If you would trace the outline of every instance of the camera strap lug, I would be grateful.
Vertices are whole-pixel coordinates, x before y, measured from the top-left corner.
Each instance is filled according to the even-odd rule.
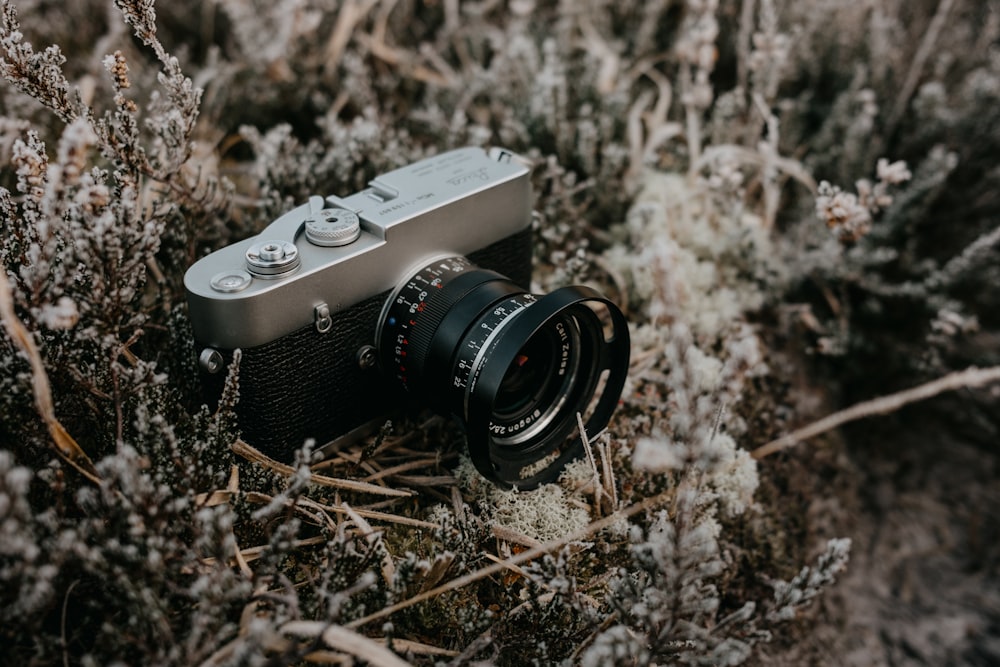
[[[321,303],[314,308],[314,321],[316,330],[321,334],[325,334],[331,330],[333,322],[329,307],[326,303]]]
[[[214,348],[206,347],[200,352],[198,360],[199,366],[206,372],[210,374],[215,374],[221,371],[225,365],[225,360],[220,352]]]

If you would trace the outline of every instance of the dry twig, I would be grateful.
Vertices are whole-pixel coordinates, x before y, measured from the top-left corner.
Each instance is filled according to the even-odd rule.
[[[380,486],[363,482],[312,474],[310,478],[310,483],[333,488],[377,495],[399,497],[408,497],[414,495],[412,492]],[[295,471],[291,466],[275,461],[241,439],[237,439],[232,446],[234,453],[252,462],[257,463],[286,476],[294,475]]]
[[[902,117],[916,88],[926,62],[931,55],[949,14],[954,4],[954,0],[941,0],[934,15],[914,56],[889,118],[883,136],[891,136]]]
[[[506,559],[450,581],[442,585],[389,606],[349,623],[346,627],[357,628],[447,592],[458,589],[480,580],[552,552],[570,543],[582,540],[622,520],[652,508],[664,502],[674,495],[674,490],[668,490],[629,506],[568,535],[554,539]]]
[[[30,333],[15,314],[12,288],[5,272],[0,269],[0,319],[10,338],[28,359],[31,367],[32,386],[37,410],[48,428],[57,453],[74,468],[92,482],[99,483],[100,479],[92,460],[56,418],[48,377],[39,351]]]
[[[345,50],[356,27],[379,1],[377,0],[350,0],[343,4],[338,14],[336,25],[326,46],[325,53],[326,71],[329,75],[336,71]]]
[[[944,392],[967,388],[974,388],[1000,381],[1000,365],[983,369],[971,367],[963,371],[955,372],[919,386],[906,390],[860,403],[830,415],[800,429],[794,431],[754,450],[751,454],[756,460],[792,446],[800,442],[855,420],[871,416],[891,413],[910,403],[927,399]]]
[[[397,656],[386,647],[374,640],[359,634],[343,626],[316,621],[290,621],[281,627],[281,633],[309,637],[319,637],[327,646],[357,657],[372,665],[390,667],[410,667],[408,663]]]

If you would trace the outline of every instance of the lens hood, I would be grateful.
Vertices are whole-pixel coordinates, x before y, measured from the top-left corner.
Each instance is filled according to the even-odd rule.
[[[582,434],[570,435],[578,430],[577,413],[582,415],[586,432],[592,436],[606,426],[618,403],[627,375],[630,353],[630,342],[627,323],[621,311],[611,302],[592,289],[580,285],[556,289],[519,314],[496,338],[486,356],[488,363],[481,364],[469,386],[466,419],[468,446],[471,458],[479,472],[498,485],[526,490],[555,479],[567,463],[583,455]],[[562,316],[568,316],[577,321],[581,337],[581,365],[585,370],[567,390],[571,394],[551,421],[551,427],[537,437],[515,446],[498,442],[491,425],[498,394],[508,369],[524,346],[549,323]],[[607,335],[595,307],[605,311],[610,330]]]

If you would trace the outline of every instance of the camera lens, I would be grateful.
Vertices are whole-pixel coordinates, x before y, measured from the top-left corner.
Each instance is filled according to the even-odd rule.
[[[563,413],[578,381],[578,372],[581,359],[580,336],[571,317],[560,316],[530,337],[507,368],[496,394],[491,415],[490,426],[496,443],[502,445],[517,445],[528,441],[548,426]],[[563,415],[572,418],[575,424],[575,415]]]
[[[494,406],[494,417],[499,420],[515,420],[543,407],[550,402],[552,391],[558,384],[553,376],[558,352],[555,339],[550,328],[532,337],[518,353],[514,361],[508,368],[501,383]]]
[[[380,367],[428,406],[457,416],[465,425],[471,458],[483,475],[502,485],[526,489],[556,478],[566,463],[583,454],[577,415],[584,416],[587,433],[594,434],[607,424],[620,396],[628,367],[629,341],[627,326],[618,308],[586,286],[565,287],[543,296],[532,295],[500,274],[477,267],[464,257],[448,257],[426,264],[395,290],[383,309],[377,332]]]

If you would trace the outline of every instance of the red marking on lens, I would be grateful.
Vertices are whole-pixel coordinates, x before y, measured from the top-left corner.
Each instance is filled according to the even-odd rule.
[[[515,359],[515,363],[516,363],[518,367],[522,367],[529,359],[528,356],[524,355],[520,355]]]

